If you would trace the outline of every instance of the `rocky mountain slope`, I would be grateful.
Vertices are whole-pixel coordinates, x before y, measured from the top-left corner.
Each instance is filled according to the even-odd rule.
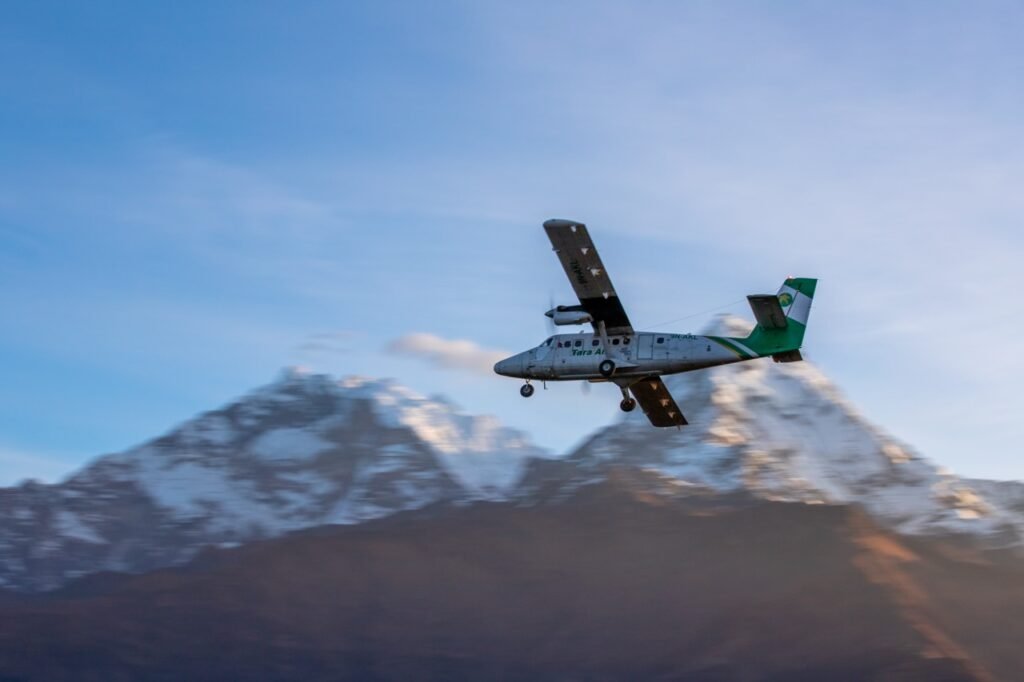
[[[1024,536],[1024,485],[966,480],[945,472],[862,418],[811,363],[776,364],[761,360],[666,378],[691,425],[682,430],[653,429],[639,412],[597,432],[576,451],[557,459],[532,445],[524,434],[502,427],[494,418],[463,415],[444,399],[422,397],[393,382],[285,372],[279,380],[125,453],[102,457],[57,486],[31,483],[0,490],[0,589],[27,591],[51,589],[83,575],[102,570],[137,572],[184,562],[205,546],[228,546],[326,524],[354,524],[408,510],[503,500],[529,505],[566,498],[578,489],[627,470],[638,489],[662,496],[739,494],[766,500],[859,505],[882,524],[901,533],[923,535],[960,534],[990,548],[1020,547]],[[717,333],[742,334],[743,322],[725,318]]]
[[[411,511],[359,525],[323,527],[233,549],[208,551],[186,566],[135,576],[98,576],[46,595],[24,596],[0,610],[0,679],[32,680],[187,679],[405,680],[492,679],[765,681],[986,682],[1015,680],[1021,667],[1019,610],[1024,606],[1024,565],[1002,552],[979,553],[948,539],[902,538],[880,528],[860,508],[700,496],[664,497],[644,493],[637,472],[581,488],[556,505],[483,502],[468,508],[438,507],[429,516]]]

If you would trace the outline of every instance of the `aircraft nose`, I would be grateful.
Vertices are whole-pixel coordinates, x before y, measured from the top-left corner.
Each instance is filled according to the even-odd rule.
[[[513,356],[497,362],[494,366],[495,373],[505,376],[516,376],[521,373],[522,359],[518,356]]]

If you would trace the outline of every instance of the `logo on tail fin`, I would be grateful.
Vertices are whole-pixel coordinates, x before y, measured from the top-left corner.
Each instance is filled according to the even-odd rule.
[[[782,307],[785,308],[789,307],[793,301],[793,296],[787,292],[784,292],[778,295],[779,302]]]

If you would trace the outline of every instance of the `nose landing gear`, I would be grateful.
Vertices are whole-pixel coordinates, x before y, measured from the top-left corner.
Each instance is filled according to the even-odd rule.
[[[525,398],[529,398],[533,395],[535,390],[533,386],[526,382],[520,389],[520,395]]]

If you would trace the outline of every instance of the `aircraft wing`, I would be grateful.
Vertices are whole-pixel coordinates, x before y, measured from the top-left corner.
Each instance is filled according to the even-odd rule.
[[[682,426],[688,423],[663,382],[658,376],[651,376],[634,383],[629,387],[637,401],[652,424],[657,427]]]
[[[584,224],[569,220],[553,219],[544,223],[545,230],[583,308],[593,319],[594,328],[598,331],[598,323],[603,320],[607,334],[633,334],[633,329]]]

